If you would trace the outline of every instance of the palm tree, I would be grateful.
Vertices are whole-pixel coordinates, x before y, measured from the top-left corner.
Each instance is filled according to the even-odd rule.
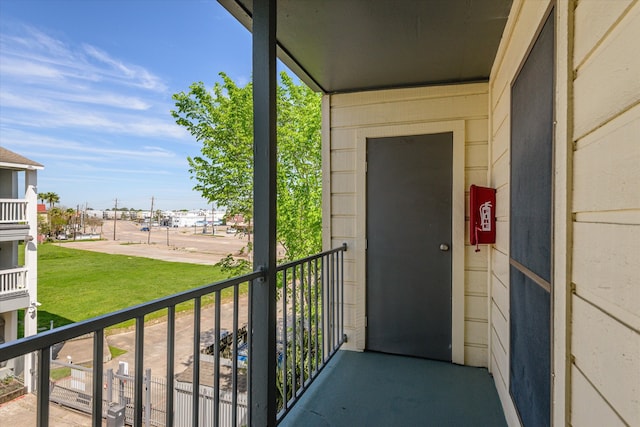
[[[38,193],[37,196],[38,200],[40,200],[41,204],[45,204],[44,203],[47,198],[47,193]]]
[[[48,193],[44,193],[44,200],[45,200],[49,203],[49,207],[52,208],[55,204],[59,202],[60,200],[59,196],[56,193],[52,192],[46,192]]]

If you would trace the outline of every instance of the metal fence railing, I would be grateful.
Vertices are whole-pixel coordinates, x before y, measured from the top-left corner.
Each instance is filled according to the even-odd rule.
[[[35,353],[32,369],[36,378],[34,391],[37,395],[37,426],[49,426],[49,402],[54,401],[90,414],[92,426],[101,426],[111,406],[117,404],[123,405],[127,424],[138,426],[162,426],[189,425],[236,426],[249,424],[251,384],[265,379],[249,377],[251,363],[265,361],[266,355],[252,356],[250,351],[252,338],[252,304],[239,304],[241,288],[246,285],[250,296],[255,282],[265,277],[263,270],[255,272],[148,302],[132,307],[44,332],[0,345],[0,363]],[[343,263],[346,245],[277,267],[280,313],[276,328],[278,339],[274,352],[278,359],[276,377],[281,380],[272,386],[280,390],[280,402],[268,402],[277,408],[279,423],[344,341],[344,311]],[[135,361],[129,372],[104,369],[105,329],[133,319],[135,325]],[[145,367],[145,316],[162,310],[166,311],[166,372],[154,372],[155,378]],[[175,373],[176,325],[176,305],[189,303],[193,308],[193,345],[187,381],[181,380]],[[57,371],[61,369],[51,358],[64,342],[88,334],[93,337],[92,359],[89,367],[73,366],[63,379],[52,381],[52,368]],[[202,304],[213,308],[213,344],[203,347],[200,338],[210,331],[201,331]],[[221,328],[222,291],[232,294],[229,298],[233,307],[228,330]],[[240,319],[248,319],[248,325],[239,325]],[[193,397],[193,390],[198,390],[199,398]]]
[[[328,361],[345,341],[344,328],[344,269],[344,253],[347,248],[345,244],[341,247],[300,260],[278,266],[277,277],[279,288],[278,320],[276,328],[277,348],[276,380],[278,389],[277,420],[282,420],[315,378]]]

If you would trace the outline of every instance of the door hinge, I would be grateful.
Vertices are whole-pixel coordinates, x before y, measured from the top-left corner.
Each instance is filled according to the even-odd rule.
[[[365,239],[365,250],[368,250],[368,239]]]
[[[365,173],[369,172],[368,171],[368,162],[365,162]]]
[[[365,328],[368,327],[368,318],[369,317],[365,316]]]

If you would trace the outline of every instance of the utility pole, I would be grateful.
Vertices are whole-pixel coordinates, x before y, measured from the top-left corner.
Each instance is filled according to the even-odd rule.
[[[114,242],[116,239],[116,233],[117,215],[117,207],[118,201],[116,197],[115,201],[114,218],[113,237]]]
[[[148,235],[148,242],[146,243],[150,244],[150,239],[152,223],[153,214],[154,202],[154,198],[152,195],[151,203],[150,216],[149,220]]]

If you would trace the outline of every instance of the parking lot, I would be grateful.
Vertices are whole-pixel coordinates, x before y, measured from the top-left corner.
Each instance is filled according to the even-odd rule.
[[[151,227],[149,231],[141,231],[142,226],[130,221],[118,221],[115,225],[115,241],[114,237],[114,221],[105,221],[102,227],[101,233],[103,240],[95,241],[75,241],[71,238],[60,245],[67,247],[106,253],[145,257],[169,261],[184,262],[213,265],[229,254],[236,256],[240,255],[240,251],[247,245],[248,236],[235,233],[227,233],[227,226],[216,226],[214,235],[209,225],[203,234],[203,227],[183,227],[179,228],[157,227]]]

